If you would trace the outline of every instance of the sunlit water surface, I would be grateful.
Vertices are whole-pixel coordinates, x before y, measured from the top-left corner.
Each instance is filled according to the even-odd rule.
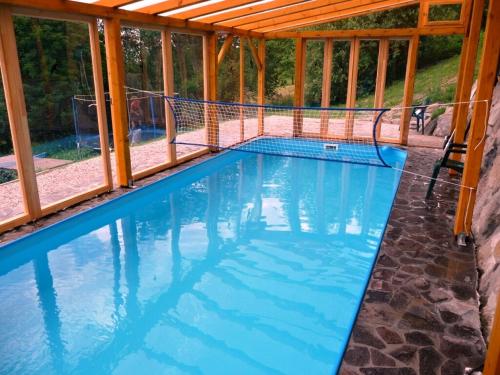
[[[232,151],[188,170],[0,249],[0,374],[99,373],[132,374],[144,373],[167,374],[331,374],[337,370],[376,256],[400,177],[398,172],[389,168],[237,152]],[[394,150],[385,155],[401,165],[406,154]]]

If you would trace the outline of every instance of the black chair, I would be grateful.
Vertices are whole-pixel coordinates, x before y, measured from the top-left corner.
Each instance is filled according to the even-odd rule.
[[[427,108],[427,106],[423,105],[421,106],[417,106],[413,107],[412,115],[411,116],[416,118],[417,122],[417,129],[416,127],[417,132],[421,129],[422,136],[424,133],[424,128],[425,112]]]
[[[450,155],[455,154],[466,154],[467,150],[467,143],[453,143],[454,130],[450,135],[446,137],[443,145],[444,153],[443,157],[437,160],[434,165],[432,176],[426,195],[425,199],[429,199],[430,197],[441,168],[451,169],[461,174],[463,173],[464,165],[462,161],[450,159]],[[466,139],[470,126],[470,121],[469,121],[465,130],[464,139]]]

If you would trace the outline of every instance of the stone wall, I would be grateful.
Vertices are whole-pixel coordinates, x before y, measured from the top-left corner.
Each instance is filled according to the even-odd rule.
[[[488,126],[480,182],[478,188],[476,205],[474,210],[473,225],[473,231],[477,248],[478,265],[482,274],[479,285],[479,290],[482,307],[482,317],[486,335],[489,335],[497,301],[497,296],[500,291],[500,82],[497,82],[494,92]]]

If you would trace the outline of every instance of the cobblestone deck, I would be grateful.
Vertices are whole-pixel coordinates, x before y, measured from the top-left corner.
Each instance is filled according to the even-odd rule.
[[[432,199],[427,202],[424,198],[427,186],[420,178],[404,173],[376,265],[345,355],[340,373],[344,375],[359,374],[371,375],[414,374],[430,375],[435,374],[448,375],[463,374],[465,367],[475,368],[482,365],[485,347],[480,327],[478,300],[476,292],[477,278],[475,256],[473,246],[463,247],[458,246],[452,234],[454,210],[458,196],[458,187],[437,182]],[[441,155],[441,150],[410,148],[406,170],[422,174],[429,175],[434,161]],[[448,177],[446,172],[441,172],[441,178],[456,182]]]
[[[369,375],[416,374],[462,374],[465,367],[476,367],[482,364],[485,348],[480,329],[478,302],[476,291],[477,277],[474,251],[472,247],[460,247],[456,245],[452,232],[454,210],[458,194],[457,187],[440,183],[436,184],[434,197],[427,202],[423,199],[427,185],[422,179],[404,173],[378,259],[355,327],[346,352],[340,373],[344,375],[361,374]],[[117,189],[112,192],[88,201],[1,235],[0,242],[9,241],[130,191],[126,189]],[[441,155],[441,150],[410,148],[406,169],[429,176],[434,160]],[[176,168],[139,181],[137,186],[143,186],[210,157],[205,156]],[[444,172],[440,177],[449,179]]]

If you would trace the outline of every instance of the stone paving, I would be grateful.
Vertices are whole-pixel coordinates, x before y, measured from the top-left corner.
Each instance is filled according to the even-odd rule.
[[[439,374],[444,375],[463,374],[465,367],[475,368],[482,364],[485,351],[485,347],[480,327],[478,300],[476,292],[477,279],[475,255],[472,247],[458,247],[452,234],[454,211],[458,195],[456,186],[437,183],[432,200],[424,201],[427,182],[406,173],[402,178],[401,183],[378,259],[340,370],[341,375]],[[0,243],[14,239],[130,191],[119,187],[114,191],[41,219],[34,224],[27,225],[0,235]],[[435,159],[441,155],[441,150],[410,148],[408,161],[405,168],[414,172],[428,175]],[[207,155],[151,177],[138,181],[136,186],[143,186],[209,158]],[[449,179],[445,172],[440,177]]]
[[[458,187],[437,182],[432,198],[428,202],[424,198],[427,186],[420,178],[404,173],[397,195],[377,262],[346,352],[341,370],[341,375],[363,374],[367,375],[416,374],[438,374],[445,375],[464,374],[465,367],[476,368],[482,365],[485,352],[485,346],[480,326],[478,297],[476,292],[478,280],[473,246],[461,247],[457,245],[453,235],[453,217],[458,194]],[[440,156],[441,150],[410,148],[406,170],[429,175],[434,160]],[[440,177],[454,182],[447,176],[447,172],[442,172]]]

